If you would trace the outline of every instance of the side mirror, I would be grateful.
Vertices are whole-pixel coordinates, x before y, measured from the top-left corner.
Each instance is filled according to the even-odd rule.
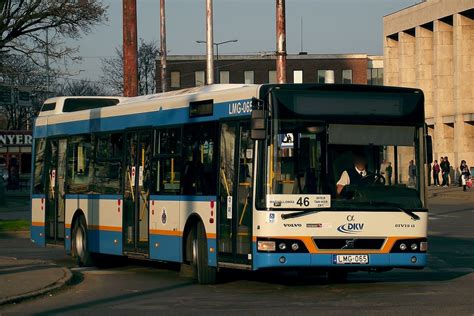
[[[430,135],[426,135],[426,155],[427,163],[430,164],[433,162],[433,149],[432,138]]]
[[[267,112],[264,108],[264,104],[263,100],[260,100],[253,97],[252,102],[251,125],[251,139],[256,140],[265,140],[267,136]]]

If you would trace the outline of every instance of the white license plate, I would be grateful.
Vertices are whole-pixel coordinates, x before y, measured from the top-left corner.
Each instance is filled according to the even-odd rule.
[[[334,255],[333,258],[333,263],[336,264],[368,264],[369,262],[369,256],[367,255]]]

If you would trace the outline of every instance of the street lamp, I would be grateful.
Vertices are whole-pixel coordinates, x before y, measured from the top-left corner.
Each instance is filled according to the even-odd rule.
[[[229,40],[221,42],[216,43],[212,43],[216,46],[216,66],[215,64],[216,71],[216,82],[219,83],[220,83],[219,69],[218,65],[219,57],[219,46],[223,44],[235,42],[238,42],[237,38],[232,40]],[[202,43],[206,44],[207,42],[205,41],[197,40],[196,43]]]

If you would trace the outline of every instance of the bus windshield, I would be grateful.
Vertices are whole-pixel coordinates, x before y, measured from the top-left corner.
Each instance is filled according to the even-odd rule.
[[[258,172],[266,176],[257,175],[257,179],[262,179],[257,207],[266,209],[267,195],[288,195],[327,194],[331,196],[331,208],[357,209],[398,208],[419,208],[423,206],[420,197],[420,184],[418,136],[419,130],[412,126],[391,126],[318,123],[312,120],[298,119],[273,120],[272,135],[263,153],[264,157],[259,165]]]

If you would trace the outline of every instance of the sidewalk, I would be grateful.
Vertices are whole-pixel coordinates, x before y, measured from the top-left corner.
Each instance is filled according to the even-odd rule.
[[[63,268],[49,262],[40,260],[20,260],[10,257],[0,257],[0,305],[11,303],[27,298],[38,296],[62,287],[70,281],[72,274],[67,268]]]
[[[448,187],[442,187],[428,186],[427,191],[428,199],[441,198],[453,199],[472,200],[474,204],[474,188],[468,189],[464,193],[463,188],[457,185],[451,185]]]

